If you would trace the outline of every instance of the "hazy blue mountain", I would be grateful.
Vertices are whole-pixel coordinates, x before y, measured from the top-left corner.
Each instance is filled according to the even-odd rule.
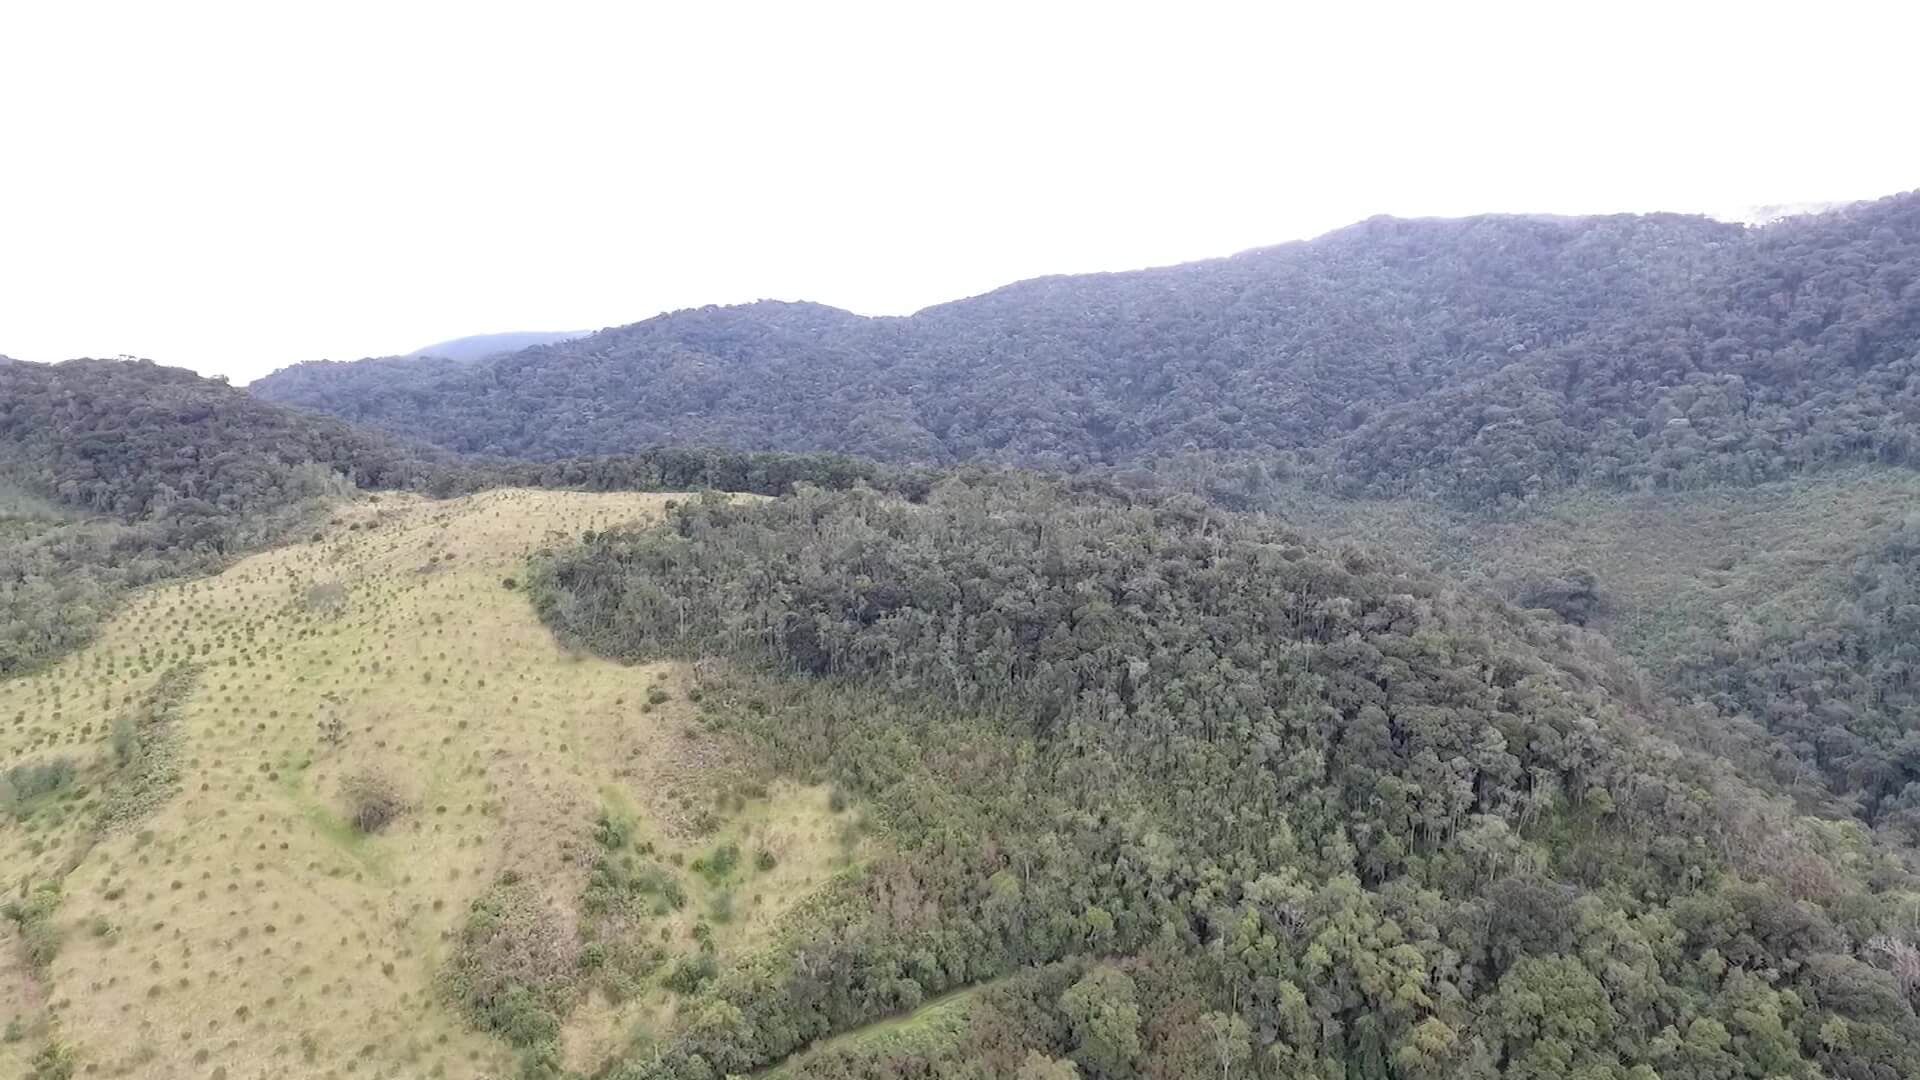
[[[473,335],[440,342],[417,349],[404,355],[410,358],[425,357],[438,357],[464,362],[476,361],[497,355],[519,351],[530,347],[563,341],[586,335],[589,331],[526,331]]]

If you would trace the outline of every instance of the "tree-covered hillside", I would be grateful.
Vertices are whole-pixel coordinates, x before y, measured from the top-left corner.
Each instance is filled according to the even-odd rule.
[[[1349,493],[1433,492],[1481,503],[1583,481],[1631,487],[1768,479],[1842,460],[1907,461],[1917,422],[1911,375],[1920,355],[1920,196],[1908,195],[1754,229],[1685,216],[1368,221],[1318,239],[1201,263],[1131,273],[1038,279],[899,319],[868,319],[817,305],[772,303],[690,310],[465,367],[384,361],[298,365],[253,384],[255,393],[468,450],[541,458],[677,442],[788,450],[827,449],[898,461],[992,460],[1065,469],[1144,462],[1191,451],[1253,457]]]
[[[1727,767],[1663,735],[1683,726],[1578,631],[1491,604],[1424,574],[1181,499],[1141,503],[1014,475],[945,481],[919,506],[862,493],[805,493],[766,503],[696,502],[655,528],[606,532],[549,559],[537,579],[537,603],[562,634],[622,659],[715,657],[701,699],[711,725],[746,734],[800,776],[827,775],[869,801],[896,853],[865,869],[756,964],[719,974],[672,1041],[638,1045],[618,1078],[741,1075],[827,1037],[964,987],[984,987],[941,1036],[842,1044],[788,1061],[782,1075],[829,1077],[1364,1078],[1885,1078],[1918,1071],[1913,878],[1859,825],[1802,818]]]
[[[272,405],[188,371],[141,362],[79,360],[57,365],[0,364],[0,485],[23,496],[10,505],[0,498],[0,677],[28,667],[86,640],[127,589],[178,574],[210,570],[237,551],[281,538],[320,500],[356,486],[372,489],[426,487],[440,469],[441,454],[412,449],[380,434]]]
[[[422,481],[444,454],[425,452],[375,432],[277,407],[189,371],[144,361],[86,360],[54,365],[15,363],[0,370],[0,461],[16,481],[46,491],[77,509],[128,518],[156,517],[191,518],[272,506],[287,501],[294,470],[317,468],[336,472],[365,488],[405,487]]]
[[[1523,513],[1486,515],[1410,500],[1335,501],[1301,492],[1270,502],[1270,510],[1322,538],[1362,543],[1424,562],[1475,588],[1603,633],[1677,699],[1712,704],[1721,715],[1727,753],[1741,730],[1765,729],[1773,739],[1764,769],[1822,811],[1850,813],[1920,840],[1920,698],[1915,686],[1916,537],[1920,537],[1920,473],[1862,465],[1771,484],[1650,493],[1572,492],[1542,501]]]
[[[269,402],[189,371],[146,362],[84,359],[55,365],[13,362],[0,366],[0,678],[44,660],[86,640],[127,589],[179,574],[207,572],[241,551],[283,539],[328,499],[357,490],[410,490],[445,495],[507,485],[615,490],[678,490],[709,487],[772,494],[789,490],[798,480],[837,489],[860,483],[909,492],[922,482],[912,474],[829,455],[780,455],[681,447],[617,457],[524,464],[456,459],[449,453]]]

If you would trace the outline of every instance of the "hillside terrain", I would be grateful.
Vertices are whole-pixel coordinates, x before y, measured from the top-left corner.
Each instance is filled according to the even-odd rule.
[[[1683,216],[1368,221],[1317,239],[1206,262],[1139,272],[1036,279],[898,319],[869,319],[814,304],[769,303],[685,311],[472,365],[304,364],[258,380],[252,393],[470,451],[536,457],[622,452],[658,443],[838,451],[898,462],[994,461],[1059,469],[1138,465],[1185,453],[1236,455],[1344,494],[1429,494],[1480,506],[1578,484],[1651,489],[1774,479],[1841,461],[1906,462],[1915,434],[1913,367],[1920,352],[1920,195],[1906,195],[1755,228]]]
[[[853,953],[805,945],[715,989],[741,1021],[689,1029],[630,1058],[618,1077],[693,1077],[755,1069],[857,1022],[887,1021],[784,1062],[781,1076],[908,1076],[1899,1076],[1916,1069],[1912,990],[1872,956],[1906,939],[1913,884],[1899,849],[1846,822],[1808,817],[1689,743],[1690,723],[1647,694],[1602,642],[1552,619],[1530,618],[1395,563],[1188,503],[1143,504],[1013,476],[945,482],[919,507],[861,493],[803,493],[765,504],[685,503],[664,524],[604,532],[544,562],[535,584],[540,609],[569,639],[628,662],[715,656],[733,663],[701,702],[716,720],[864,794],[904,859],[901,881],[877,881]],[[930,997],[973,987],[970,998],[889,1020]],[[1854,1036],[1843,1051],[1818,1032]]]
[[[1298,488],[1269,498],[1268,509],[1326,542],[1354,542],[1414,557],[1485,593],[1603,633],[1670,695],[1712,707],[1721,754],[1750,753],[1749,767],[1769,773],[1826,812],[1852,814],[1920,839],[1920,757],[1916,757],[1916,704],[1910,684],[1915,540],[1920,524],[1920,476],[1907,469],[1858,466],[1769,484],[1641,493],[1586,490],[1559,493],[1521,512],[1485,514],[1417,500],[1332,500]]]
[[[695,1077],[1094,1076],[1394,1076],[1902,1076],[1920,1066],[1908,957],[1920,918],[1920,888],[1895,837],[1797,812],[1766,777],[1711,766],[1692,734],[1600,640],[1551,618],[1524,615],[1408,566],[1182,499],[1149,500],[1017,474],[973,472],[913,497],[806,489],[773,500],[503,489],[442,499],[397,492],[331,498],[312,533],[198,579],[144,588],[86,645],[0,687],[5,801],[7,1067],[22,1075]],[[21,514],[60,512],[15,495]]]
[[[1150,491],[1196,491],[1222,507],[1279,514],[1315,535],[1418,552],[1506,600],[1548,608],[1612,635],[1672,697],[1712,704],[1751,751],[1813,805],[1908,829],[1920,824],[1920,712],[1909,685],[1910,542],[1900,523],[1916,510],[1909,452],[1920,418],[1912,377],[1920,356],[1920,194],[1750,226],[1679,216],[1368,221],[1318,239],[1207,262],[1134,273],[1038,279],[899,319],[867,319],[816,305],[768,304],[686,311],[454,371],[377,362],[287,369],[250,388],[262,396],[424,436],[452,448],[538,456],[684,440],[750,447],[839,449],[895,461],[993,461],[1055,467]]]
[[[30,669],[86,641],[129,589],[179,575],[211,572],[240,554],[293,537],[333,500],[355,491],[409,491],[448,495],[500,486],[655,491],[708,487],[773,495],[804,481],[835,489],[858,483],[906,491],[924,483],[912,473],[833,455],[787,455],[672,447],[607,457],[526,463],[456,458],[444,451],[269,403],[187,370],[140,362],[77,360],[55,365],[12,363],[0,369],[0,677]]]
[[[81,360],[59,365],[12,363],[0,367],[0,677],[36,666],[87,640],[127,590],[180,574],[208,572],[239,552],[290,536],[327,499],[353,489],[413,489],[448,483],[465,470],[443,453],[404,445],[390,437],[273,406],[191,372],[142,362]]]
[[[1037,280],[895,320],[794,303],[699,309],[487,359],[397,358],[291,368],[245,390],[147,363],[0,364],[0,1070],[31,1077],[519,1077],[525,1080],[1204,1080],[1899,1080],[1920,1073],[1920,497],[1908,370],[1920,360],[1920,196],[1750,228],[1684,216],[1370,221],[1316,240],[1160,271]]]
[[[658,514],[662,495],[592,495],[506,490],[445,502],[396,495],[342,506],[316,538],[243,559],[216,577],[148,590],[107,624],[97,641],[39,674],[0,682],[8,822],[0,832],[0,863],[38,909],[7,929],[32,940],[2,951],[14,1035],[0,1046],[13,1076],[57,1042],[86,1073],[147,1077],[378,1075],[492,1076],[512,1067],[497,1043],[476,1033],[440,987],[471,910],[503,895],[580,918],[609,827],[681,898],[664,914],[643,918],[620,961],[647,975],[709,946],[691,936],[697,923],[721,958],[763,941],[785,908],[825,882],[848,857],[824,787],[769,781],[735,746],[693,725],[681,665],[622,668],[559,648],[518,591],[503,586],[541,542]],[[635,983],[613,1004],[579,1012],[564,1033],[571,1052],[590,1064],[635,1023],[666,1023],[676,1009],[669,993]],[[368,783],[393,792],[396,817],[372,831],[356,824]],[[747,854],[740,868],[705,875],[682,866],[730,844]],[[502,890],[503,873],[532,884],[525,900]],[[733,908],[724,922],[710,916],[723,895]],[[763,850],[779,860],[768,869],[750,863]],[[53,775],[28,791],[23,777]]]

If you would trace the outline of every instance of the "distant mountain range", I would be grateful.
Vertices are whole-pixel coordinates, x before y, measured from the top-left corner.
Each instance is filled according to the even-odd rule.
[[[772,303],[693,309],[480,361],[385,360],[295,365],[252,384],[255,395],[426,438],[454,450],[541,458],[616,453],[656,443],[835,451],[900,462],[987,460],[1064,469],[1140,465],[1187,454],[1250,456],[1350,493],[1432,492],[1479,504],[1581,483],[1657,487],[1771,478],[1842,459],[1905,461],[1920,430],[1920,200],[1905,195],[1757,227],[1673,214],[1568,218],[1499,215],[1455,220],[1372,219],[1316,239],[1161,270],[1040,278],[901,318],[867,318],[818,304]]]
[[[429,345],[406,354],[407,358],[435,357],[464,362],[470,362],[539,345],[549,344],[583,336],[590,331],[574,331],[552,332],[522,331],[467,336]]]

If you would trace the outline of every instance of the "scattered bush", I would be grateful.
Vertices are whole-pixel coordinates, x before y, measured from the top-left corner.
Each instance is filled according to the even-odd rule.
[[[594,837],[599,844],[610,851],[616,851],[627,846],[631,839],[632,829],[630,824],[604,812],[596,822]]]
[[[583,952],[579,940],[565,918],[542,899],[531,884],[501,882],[475,901],[443,976],[449,992],[477,1026],[496,1033],[517,1047],[528,1047],[556,1040],[563,1018],[577,997]],[[598,962],[608,960],[603,949]]]
[[[76,774],[75,764],[70,757],[62,756],[44,761],[13,766],[0,779],[0,800],[9,805],[16,806],[67,788]]]
[[[740,850],[736,844],[730,842],[721,845],[702,858],[695,860],[691,868],[712,883],[717,883],[728,877],[739,864]]]
[[[18,927],[24,956],[30,967],[43,971],[59,951],[61,940],[53,919],[61,900],[59,883],[49,882],[37,886],[23,899],[9,900],[0,911]]]
[[[136,710],[117,719],[112,733],[116,770],[108,783],[100,813],[101,825],[108,829],[124,828],[156,810],[174,790],[179,780],[178,739],[175,724],[179,708],[196,684],[201,670],[198,665],[183,663],[168,668]]]
[[[75,1062],[72,1049],[57,1040],[48,1043],[32,1060],[28,1080],[68,1080],[74,1074]]]
[[[395,782],[383,773],[373,770],[366,770],[350,776],[343,782],[342,791],[348,807],[348,817],[355,829],[365,834],[375,833],[383,829],[407,809],[407,803]]]
[[[694,994],[717,973],[717,965],[712,950],[703,948],[695,956],[679,958],[668,970],[662,981],[664,986],[675,992],[686,995]]]

